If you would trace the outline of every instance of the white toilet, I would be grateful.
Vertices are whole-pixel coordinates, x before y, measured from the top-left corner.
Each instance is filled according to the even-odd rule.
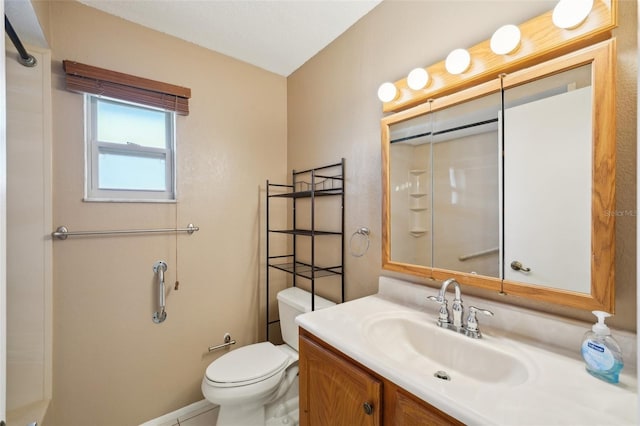
[[[311,311],[311,293],[295,287],[290,287],[277,294],[281,330],[285,344],[276,346],[269,342],[264,342],[245,346],[227,353],[210,364],[207,368],[202,383],[202,392],[207,401],[220,405],[217,426],[257,426],[288,423],[295,426],[298,421],[298,330],[294,317],[302,313]],[[330,301],[315,295],[315,310],[335,305]]]

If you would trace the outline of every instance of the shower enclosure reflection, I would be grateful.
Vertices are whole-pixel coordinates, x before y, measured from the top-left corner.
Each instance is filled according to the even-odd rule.
[[[401,262],[454,270],[500,278],[499,220],[500,214],[499,184],[500,166],[499,158],[500,146],[498,127],[500,108],[500,93],[493,94],[441,110],[433,111],[406,121],[390,126],[391,231],[391,259]]]

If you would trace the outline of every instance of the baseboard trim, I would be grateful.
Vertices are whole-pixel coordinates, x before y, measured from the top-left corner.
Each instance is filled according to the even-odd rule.
[[[143,423],[139,426],[163,426],[167,424],[175,424],[177,419],[181,422],[187,419],[216,407],[218,407],[205,399],[203,399],[174,411]]]

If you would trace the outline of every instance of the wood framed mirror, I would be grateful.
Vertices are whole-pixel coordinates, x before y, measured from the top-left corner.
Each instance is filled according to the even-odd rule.
[[[440,280],[453,277],[463,284],[580,309],[614,311],[615,223],[615,39],[611,39],[526,68],[511,71],[485,83],[422,103],[409,109],[384,117],[381,122],[383,194],[382,259],[383,269]]]

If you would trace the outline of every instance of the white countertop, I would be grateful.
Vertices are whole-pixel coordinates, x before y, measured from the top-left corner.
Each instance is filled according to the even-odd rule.
[[[427,295],[436,295],[438,290],[382,277],[378,294],[298,316],[296,322],[305,329],[350,357],[444,412],[469,425],[637,425],[637,380],[635,370],[635,352],[625,359],[625,368],[618,384],[611,384],[598,380],[587,373],[579,353],[579,343],[588,325],[564,320],[557,331],[567,334],[560,341],[575,343],[573,352],[554,340],[546,344],[537,336],[530,336],[512,324],[507,330],[495,327],[500,321],[478,318],[484,337],[473,344],[512,348],[526,366],[529,374],[524,382],[513,385],[482,382],[469,378],[447,381],[435,378],[432,371],[417,372],[372,347],[363,333],[364,327],[374,318],[404,314],[409,311],[414,315],[423,315],[425,321],[436,321],[438,307],[424,301]],[[517,315],[519,319],[530,315],[491,304],[472,300],[472,304],[483,303],[485,307],[494,311],[495,317]],[[533,328],[543,335],[554,319],[547,315],[533,313],[532,317],[535,321]],[[635,336],[628,333],[620,339],[614,329],[614,335],[621,343],[623,351],[635,345]],[[394,345],[394,336],[389,336],[389,346]]]

